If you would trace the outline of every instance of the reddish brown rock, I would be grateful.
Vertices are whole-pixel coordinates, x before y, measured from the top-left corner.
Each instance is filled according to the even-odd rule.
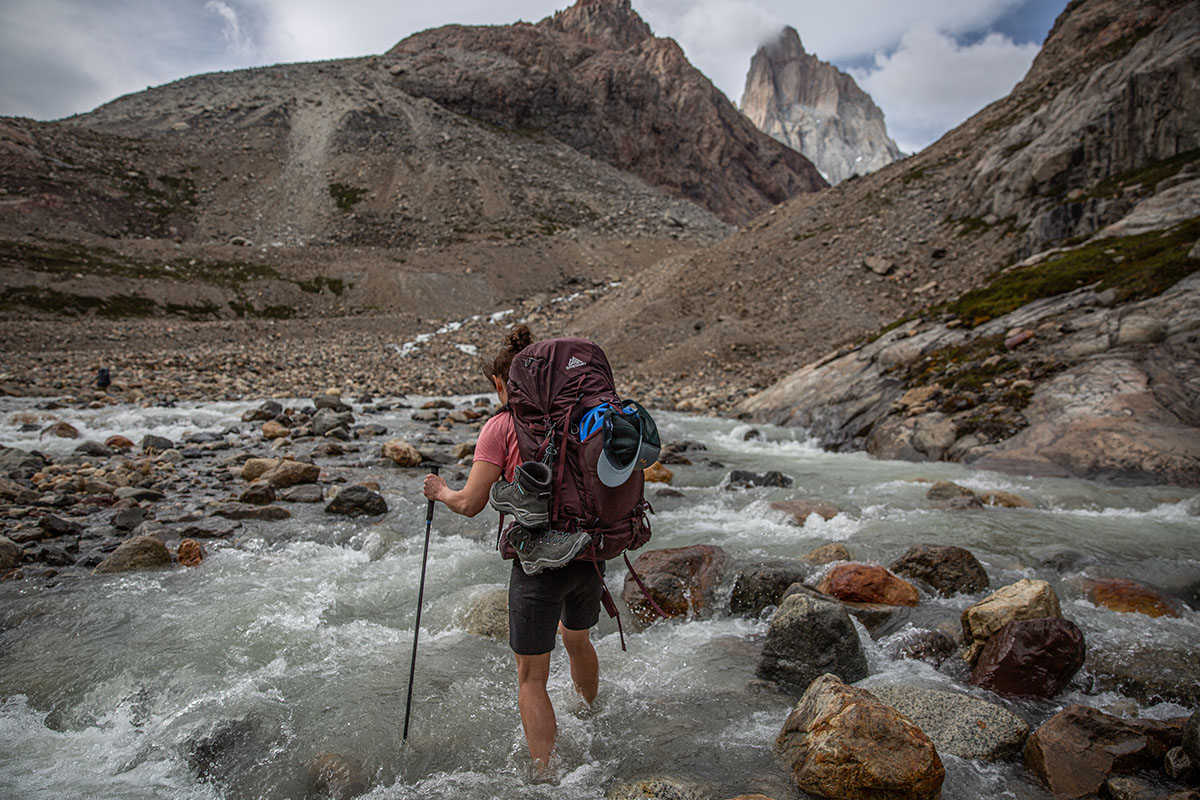
[[[115,450],[124,451],[132,450],[135,446],[133,442],[124,436],[118,435],[114,435],[107,438],[104,443],[107,447]]]
[[[920,544],[912,547],[890,565],[890,569],[894,574],[925,582],[942,596],[948,597],[958,593],[972,593],[981,591],[989,586],[989,580],[983,567],[969,551],[961,547]]]
[[[858,563],[837,565],[823,578],[818,590],[848,602],[914,606],[920,601],[917,588],[907,581],[897,577],[883,567]]]
[[[816,514],[825,520],[829,520],[838,514],[840,510],[831,504],[820,501],[798,500],[784,500],[770,503],[770,508],[787,514],[791,521],[798,526],[803,526],[811,514]]]
[[[269,440],[284,438],[288,437],[291,433],[289,428],[282,424],[274,420],[269,420],[262,425],[262,434],[264,439]]]
[[[867,691],[844,684],[833,675],[827,674],[814,680],[789,716],[776,740],[776,746],[798,787],[805,792],[822,797],[900,800],[932,800],[939,797],[945,771],[933,743],[918,727],[894,709],[882,703]]]
[[[1089,579],[1086,584],[1089,599],[1095,604],[1120,613],[1138,613],[1153,617],[1167,616],[1178,617],[1178,613],[1169,600],[1152,587],[1134,580],[1115,578]]]
[[[52,424],[43,429],[39,434],[39,438],[48,435],[60,438],[79,438],[79,433],[77,429],[68,423],[60,421]]]
[[[1058,695],[1084,663],[1086,652],[1082,633],[1075,624],[1061,617],[1011,621],[989,640],[981,653],[969,679],[974,684],[1005,695],[1051,698]]]
[[[190,567],[197,566],[201,563],[205,556],[205,552],[200,544],[193,539],[188,538],[181,541],[177,549],[176,560],[180,565]]]
[[[661,483],[670,483],[673,478],[673,472],[661,463],[656,461],[654,464],[644,470],[644,480],[648,483],[654,482]]]
[[[1099,791],[1109,774],[1160,768],[1167,752],[1180,742],[1184,719],[1166,721],[1119,718],[1087,706],[1071,705],[1047,721],[1031,735],[1025,749],[1025,765],[1058,797],[1075,798],[1093,795]]]
[[[715,589],[734,560],[722,548],[710,545],[693,545],[645,552],[632,563],[651,597],[668,616],[709,613],[715,607]],[[626,575],[622,598],[637,620],[644,625],[657,619],[657,614],[631,575]]]

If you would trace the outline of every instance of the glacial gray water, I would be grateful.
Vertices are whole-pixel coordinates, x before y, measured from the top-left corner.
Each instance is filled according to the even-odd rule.
[[[628,652],[621,652],[614,623],[604,617],[594,635],[602,669],[600,696],[590,711],[574,698],[561,647],[553,659],[550,689],[560,719],[558,785],[532,784],[516,704],[515,669],[506,643],[466,634],[459,616],[479,591],[505,586],[509,567],[494,550],[495,516],[460,519],[439,506],[433,526],[409,743],[400,744],[424,532],[421,472],[367,465],[339,470],[350,480],[378,480],[391,510],[381,519],[352,520],[325,516],[320,506],[290,505],[291,521],[247,523],[233,541],[207,541],[208,558],[199,568],[78,577],[44,589],[22,581],[0,583],[0,796],[17,798],[303,798],[309,762],[319,752],[335,753],[360,764],[367,798],[602,798],[617,782],[666,775],[701,785],[714,800],[758,791],[780,800],[802,797],[773,755],[772,744],[796,697],[749,691],[768,620],[717,615],[626,630]],[[820,451],[795,430],[759,426],[763,439],[742,441],[748,425],[659,412],[663,441],[702,441],[715,465],[674,466],[679,498],[655,498],[651,549],[701,543],[720,545],[740,561],[797,557],[828,541],[844,542],[857,559],[888,564],[916,542],[967,547],[985,564],[993,590],[1023,577],[1049,580],[1091,646],[1160,647],[1200,654],[1200,618],[1185,604],[1179,619],[1115,613],[1089,604],[1073,579],[1086,575],[1137,578],[1186,599],[1200,580],[1200,518],[1191,514],[1198,493],[1171,487],[1116,488],[1078,480],[1027,479],[944,464],[909,464]],[[920,606],[888,625],[877,641],[860,628],[872,675],[860,685],[892,680],[957,690],[1002,703],[1036,725],[1067,703],[1081,702],[1121,713],[1168,717],[1187,712],[1173,703],[1145,706],[1115,692],[1089,694],[1086,671],[1052,703],[1013,703],[964,684],[950,671],[888,655],[897,636],[956,617],[981,594],[944,599],[923,595]],[[234,428],[249,402],[146,409],[127,406],[56,413],[94,439],[155,433],[179,439],[188,431]],[[944,798],[1049,798],[1018,763],[986,764],[945,756]],[[1034,510],[929,511],[924,498],[929,480],[950,479],[973,489],[1013,491],[1036,504]],[[13,416],[32,402],[8,399],[0,407],[0,443],[67,453],[76,443],[19,432]],[[770,500],[819,498],[845,510],[827,522],[815,516],[799,528],[768,508]],[[794,488],[728,491],[726,477],[734,469],[779,470],[795,480]],[[429,429],[399,410],[359,418],[387,426],[390,436],[415,437]],[[619,598],[626,570],[620,561],[610,563],[608,585]],[[1048,557],[1074,551],[1063,571],[1044,565]]]

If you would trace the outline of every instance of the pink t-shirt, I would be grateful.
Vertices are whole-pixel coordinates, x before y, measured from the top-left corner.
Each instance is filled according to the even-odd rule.
[[[498,466],[503,470],[506,480],[512,481],[515,469],[521,462],[515,430],[511,414],[507,412],[502,412],[487,420],[480,432],[474,452],[474,460],[487,462]]]

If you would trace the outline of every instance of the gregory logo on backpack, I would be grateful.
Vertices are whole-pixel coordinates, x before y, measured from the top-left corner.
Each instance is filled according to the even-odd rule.
[[[571,357],[567,364],[566,363],[565,369],[569,370],[588,365],[585,362],[575,357]]]

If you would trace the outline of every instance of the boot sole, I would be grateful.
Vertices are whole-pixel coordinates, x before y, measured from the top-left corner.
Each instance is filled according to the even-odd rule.
[[[510,515],[520,524],[528,528],[537,528],[549,523],[549,513],[541,514],[533,514],[508,502],[491,499],[490,503],[494,509],[502,513]]]
[[[590,543],[591,539],[590,535],[582,533],[570,550],[561,555],[551,558],[544,557],[531,561],[526,561],[520,558],[520,554],[518,551],[518,559],[527,575],[532,575],[544,570],[558,568],[564,566],[572,560]]]

